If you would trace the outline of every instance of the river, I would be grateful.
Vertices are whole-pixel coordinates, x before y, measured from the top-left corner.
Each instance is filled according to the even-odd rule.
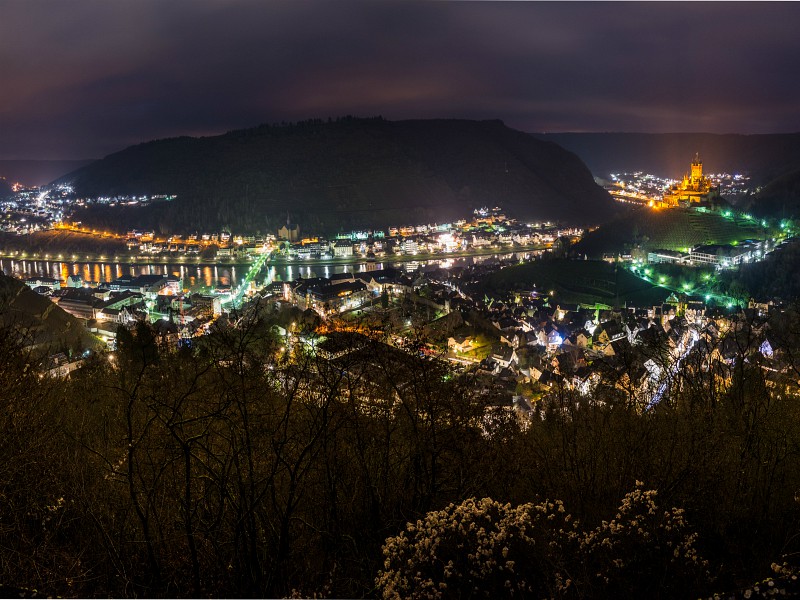
[[[172,263],[141,263],[102,261],[65,261],[27,260],[4,258],[0,260],[0,269],[3,273],[23,279],[38,276],[65,280],[72,275],[78,275],[88,284],[95,285],[109,282],[122,277],[152,274],[162,274],[182,277],[186,288],[192,291],[203,292],[222,286],[236,287],[246,275],[250,267],[247,263],[234,264]],[[359,272],[390,267],[412,272],[423,266],[436,264],[444,268],[482,263],[488,260],[507,260],[514,254],[521,260],[528,260],[540,255],[542,251],[525,251],[516,253],[502,253],[454,258],[441,258],[415,261],[391,259],[374,262],[367,261],[347,263],[317,260],[292,264],[266,264],[258,275],[256,283],[259,287],[268,281],[290,281],[300,277],[328,277],[334,274],[346,272]]]

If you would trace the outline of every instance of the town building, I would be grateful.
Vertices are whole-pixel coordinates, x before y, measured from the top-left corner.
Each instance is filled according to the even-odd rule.
[[[36,276],[38,277],[32,277],[25,280],[25,284],[32,289],[40,288],[41,287],[48,288],[53,291],[61,288],[61,280],[48,277]]]
[[[402,243],[402,248],[403,254],[410,255],[414,255],[418,254],[419,250],[418,242],[414,239],[410,238],[405,238]]]
[[[68,313],[79,319],[89,320],[95,318],[96,308],[102,305],[101,301],[95,297],[91,291],[83,288],[65,288],[54,293],[51,300]]]
[[[347,240],[337,240],[333,247],[333,253],[334,257],[349,257],[353,256],[353,245],[351,241]]]
[[[692,249],[689,256],[691,261],[695,264],[705,264],[717,266],[724,268],[735,266],[752,259],[756,250],[752,244],[742,244],[737,246],[720,244],[698,246]]]
[[[210,318],[215,318],[222,314],[221,299],[219,296],[198,294],[192,294],[190,297],[191,306],[195,315]]]
[[[141,275],[134,277],[125,277],[117,279],[109,283],[109,288],[112,292],[117,291],[131,291],[136,292],[150,298],[152,298],[159,294],[176,294],[180,292],[182,288],[182,282],[181,278],[165,275],[152,274],[154,275]]]
[[[298,242],[300,233],[299,225],[291,223],[291,222],[287,213],[287,219],[286,224],[282,225],[277,231],[277,238],[283,240],[287,240],[291,243]]]
[[[651,264],[683,264],[689,262],[689,256],[685,253],[677,251],[662,249],[655,249],[647,253],[647,262]]]

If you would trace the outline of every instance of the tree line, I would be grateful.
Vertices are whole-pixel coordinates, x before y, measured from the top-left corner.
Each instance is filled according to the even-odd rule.
[[[444,363],[370,339],[336,355],[309,351],[314,332],[263,307],[221,320],[210,334],[178,348],[145,324],[120,332],[116,354],[96,356],[67,379],[43,378],[11,327],[3,329],[0,360],[0,591],[18,595],[198,597],[239,596],[455,597],[499,594],[512,585],[521,597],[694,596],[736,590],[767,575],[771,564],[789,560],[797,552],[800,428],[796,388],[776,386],[745,346],[727,384],[698,364],[690,376],[678,377],[666,399],[646,412],[612,381],[587,399],[557,388],[529,420],[520,420],[494,392],[484,390],[470,376],[453,373]],[[796,357],[798,319],[782,323],[787,360]],[[500,567],[513,559],[512,572],[466,564],[482,547]],[[672,542],[683,553],[678,561],[666,546],[654,552],[648,538]],[[597,569],[576,569],[568,557],[583,556]],[[418,551],[435,543],[441,554]],[[511,541],[496,545],[500,533]],[[406,587],[420,573],[419,584]]]

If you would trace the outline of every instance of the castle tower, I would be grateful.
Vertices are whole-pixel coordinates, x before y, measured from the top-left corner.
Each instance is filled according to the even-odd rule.
[[[695,157],[691,164],[691,184],[694,186],[699,186],[703,180],[703,175],[702,162],[699,156],[699,151],[695,156]]]
[[[691,164],[690,173],[684,174],[682,182],[671,186],[663,195],[662,204],[673,207],[678,206],[682,203],[698,203],[708,201],[718,196],[718,191],[711,189],[711,180],[705,177],[703,173],[703,164],[697,152]]]

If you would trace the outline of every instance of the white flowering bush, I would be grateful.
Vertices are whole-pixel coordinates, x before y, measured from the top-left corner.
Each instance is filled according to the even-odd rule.
[[[708,600],[720,600],[724,599],[739,600],[754,600],[773,597],[794,598],[800,597],[800,567],[784,562],[780,564],[776,563],[771,564],[771,575],[756,583],[745,588],[722,594],[716,593],[708,597]]]
[[[660,509],[656,502],[657,490],[643,490],[643,483],[637,480],[635,489],[625,495],[614,519],[602,522],[600,526],[584,535],[581,544],[582,554],[586,557],[587,581],[596,596],[642,595],[653,597],[680,597],[692,591],[701,583],[708,580],[707,561],[700,557],[695,547],[697,534],[690,529],[686,521],[684,512],[681,508]]]
[[[376,586],[385,599],[425,598],[508,597],[536,598],[555,597],[681,597],[708,582],[707,563],[695,550],[696,534],[690,530],[681,509],[660,510],[656,503],[656,491],[644,489],[640,481],[634,489],[624,497],[615,518],[592,530],[582,531],[560,501],[526,504],[516,507],[486,498],[479,500],[471,499],[429,514],[423,519],[409,524],[399,536],[387,538],[384,547],[384,569],[377,575]]]
[[[443,510],[429,513],[425,519],[409,524],[400,535],[387,539],[384,548],[385,563],[375,582],[385,599],[425,598],[506,597],[538,597],[560,595],[573,585],[566,568],[567,558],[580,548],[578,525],[565,510],[561,502],[544,502],[540,504],[524,504],[516,508],[485,498],[481,500],[470,499],[458,505],[452,504]]]

